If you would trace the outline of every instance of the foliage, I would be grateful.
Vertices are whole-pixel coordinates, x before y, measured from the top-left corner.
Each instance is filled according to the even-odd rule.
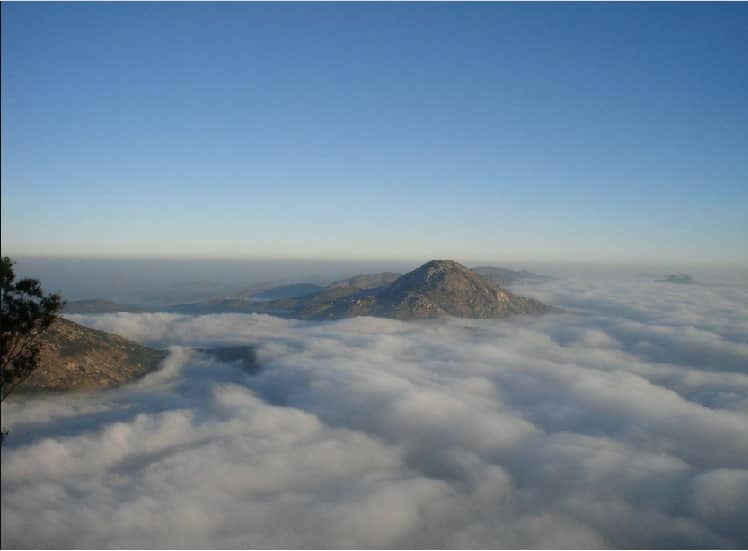
[[[4,256],[0,261],[0,368],[0,401],[4,400],[17,386],[30,376],[39,363],[40,346],[39,337],[59,315],[64,302],[58,294],[49,294],[45,295],[38,280],[27,278],[15,281],[15,273],[13,269],[13,260]]]

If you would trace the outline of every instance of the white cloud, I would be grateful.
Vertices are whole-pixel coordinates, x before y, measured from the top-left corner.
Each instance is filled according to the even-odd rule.
[[[669,286],[662,284],[586,284],[560,281],[525,289],[571,310],[565,315],[490,321],[452,319],[415,323],[369,318],[315,324],[256,315],[181,316],[168,314],[125,314],[72,317],[80,322],[173,350],[161,370],[126,388],[95,395],[6,401],[2,416],[13,432],[2,452],[2,546],[117,547],[723,547],[746,546],[748,535],[743,521],[748,509],[748,291],[740,288]],[[257,345],[263,370],[255,377],[184,348],[237,343]]]

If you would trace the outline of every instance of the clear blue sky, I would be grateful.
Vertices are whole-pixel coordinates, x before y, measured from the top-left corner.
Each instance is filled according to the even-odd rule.
[[[2,248],[4,254],[315,258],[427,258],[436,257],[588,261],[667,260],[748,264],[748,4],[245,4],[158,3],[2,4]]]

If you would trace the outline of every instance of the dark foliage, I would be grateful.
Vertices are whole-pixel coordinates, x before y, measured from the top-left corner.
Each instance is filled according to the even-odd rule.
[[[59,315],[64,302],[58,294],[44,294],[39,281],[34,279],[27,278],[16,281],[11,259],[4,256],[0,262],[0,311],[0,401],[4,400],[12,391],[17,386],[27,378],[39,364],[40,344],[40,336]]]

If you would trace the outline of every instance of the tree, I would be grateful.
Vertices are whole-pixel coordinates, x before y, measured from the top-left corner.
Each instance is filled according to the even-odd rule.
[[[3,257],[0,262],[0,403],[39,366],[40,337],[48,328],[53,321],[58,317],[64,303],[58,294],[44,294],[38,280],[27,278],[15,282],[14,262],[8,257]]]

